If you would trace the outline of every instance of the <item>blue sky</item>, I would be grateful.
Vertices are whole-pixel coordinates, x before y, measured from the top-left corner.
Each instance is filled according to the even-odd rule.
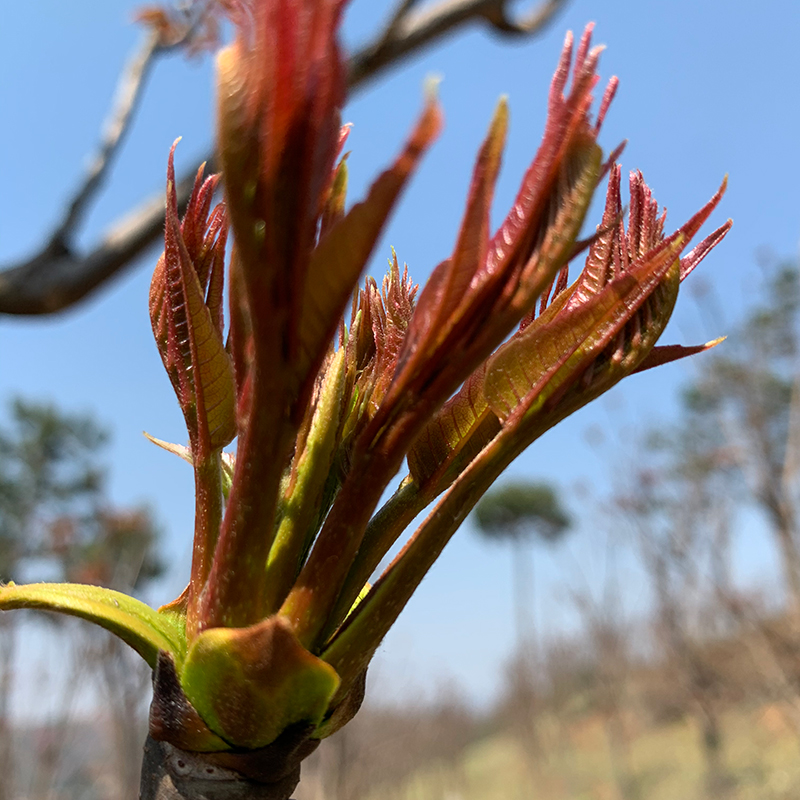
[[[599,69],[604,79],[618,74],[621,84],[600,138],[606,152],[627,137],[622,167],[641,169],[675,227],[707,200],[728,172],[730,188],[712,223],[734,218],[734,230],[692,279],[714,288],[722,330],[706,331],[691,292],[684,292],[665,340],[691,343],[727,332],[757,293],[761,276],[754,256],[762,247],[791,258],[797,254],[800,213],[798,144],[800,52],[800,4],[770,0],[758,4],[687,0],[669,2],[573,0],[544,35],[532,40],[503,40],[476,26],[420,55],[352,99],[344,115],[354,126],[350,141],[351,198],[357,198],[372,176],[393,156],[420,108],[424,80],[438,74],[447,127],[404,197],[373,262],[379,273],[393,244],[418,282],[450,251],[459,222],[473,158],[499,95],[509,95],[512,128],[496,199],[496,221],[504,215],[541,137],[549,82],[567,28],[579,33],[588,21],[596,21],[595,41],[608,45]],[[152,600],[162,602],[177,594],[188,571],[193,500],[191,475],[185,464],[147,444],[140,431],[183,442],[182,420],[151,338],[146,299],[155,254],[75,310],[51,319],[0,319],[0,402],[16,394],[58,401],[65,409],[90,411],[113,429],[111,495],[118,504],[150,503],[162,524],[173,574]],[[0,56],[4,193],[0,218],[0,263],[25,255],[53,224],[97,137],[121,64],[140,33],[129,21],[136,3],[40,0],[4,8],[5,40]],[[479,543],[467,527],[452,542],[387,640],[376,673],[389,692],[430,691],[450,676],[477,702],[484,702],[496,689],[500,667],[513,645],[508,551]],[[538,618],[543,629],[554,631],[573,625],[566,588],[585,581],[596,587],[605,568],[606,532],[592,501],[609,485],[616,442],[675,411],[678,388],[702,365],[677,364],[637,377],[548,434],[512,467],[514,473],[558,483],[581,525],[563,552],[537,551]],[[86,242],[133,203],[163,187],[168,147],[180,135],[177,163],[187,163],[209,146],[212,126],[212,65],[209,57],[188,61],[173,57],[158,64],[128,142],[89,221]],[[363,41],[387,14],[389,3],[353,0],[344,35],[349,45]],[[773,569],[772,553],[759,535],[741,537],[739,566],[746,580],[757,581]],[[631,608],[647,594],[633,573],[628,586]],[[606,430],[606,445],[599,450],[587,444],[587,431]]]

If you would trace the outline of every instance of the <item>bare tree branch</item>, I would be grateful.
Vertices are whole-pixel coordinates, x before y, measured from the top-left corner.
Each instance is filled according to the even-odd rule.
[[[127,130],[155,56],[173,47],[160,44],[157,36],[150,34],[132,57],[121,75],[116,99],[99,148],[88,173],[69,203],[62,219],[41,249],[25,261],[3,266],[0,270],[0,314],[27,315],[49,314],[66,309],[87,296],[113,276],[130,267],[136,258],[161,237],[164,223],[164,202],[162,193],[148,199],[111,225],[89,253],[78,253],[74,244],[82,218],[105,178]],[[361,88],[410,55],[456,31],[466,23],[482,23],[502,35],[528,36],[541,32],[567,0],[546,0],[527,13],[516,18],[510,12],[511,0],[443,0],[427,9],[413,11],[419,0],[401,0],[392,16],[373,41],[354,53],[348,64],[348,83],[351,90]],[[199,163],[188,169],[177,185],[179,206],[184,209]],[[213,170],[213,156],[206,159]]]
[[[64,242],[69,239],[73,230],[80,222],[90,202],[102,184],[114,157],[121,145],[142,95],[145,83],[157,54],[161,50],[157,33],[153,30],[149,30],[126,64],[119,79],[111,111],[105,123],[98,150],[92,159],[86,175],[79,185],[72,200],[68,205],[63,219],[52,235],[51,242]]]
[[[541,32],[564,4],[565,0],[546,0],[527,14],[516,19],[510,14],[510,0],[444,0],[436,5],[412,14],[410,10],[416,3],[402,2],[383,34],[377,37],[375,44],[364,47],[351,58],[349,69],[349,79],[352,87],[375,77],[384,67],[395,64],[423,47],[452,33],[466,23],[481,22],[500,34],[513,36],[530,35]]]

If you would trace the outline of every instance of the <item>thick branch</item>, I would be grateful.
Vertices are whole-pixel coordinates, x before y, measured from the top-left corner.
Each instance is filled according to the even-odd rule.
[[[145,745],[139,797],[143,800],[288,800],[299,782],[300,774],[299,764],[274,784],[249,779],[237,771],[219,765],[212,754],[189,753],[148,737]]]
[[[427,45],[452,33],[466,23],[482,22],[501,34],[514,36],[531,35],[543,31],[565,0],[547,0],[528,14],[516,19],[509,12],[510,0],[443,0],[430,8],[413,14],[409,10],[414,3],[405,3],[400,6],[406,13],[397,14],[374,44],[363,48],[352,57],[349,66],[349,76],[351,87],[372,79],[387,66],[393,65]]]
[[[84,212],[103,180],[126,130],[154,55],[166,49],[151,36],[134,56],[121,77],[117,103],[112,111],[106,134],[89,173],[71,201],[63,218],[40,251],[24,261],[4,266],[0,271],[0,314],[28,315],[49,314],[66,309],[87,296],[113,276],[130,267],[135,259],[163,235],[164,202],[162,193],[148,199],[110,226],[97,245],[87,253],[79,253],[74,244]],[[503,35],[532,35],[542,30],[566,0],[546,0],[527,14],[515,19],[511,14],[509,0],[444,0],[428,9],[414,12],[415,0],[402,0],[389,22],[374,40],[353,55],[348,63],[348,82],[351,90],[361,88],[403,59],[472,22],[483,23]],[[178,183],[178,204],[184,208],[200,163],[193,165]]]
[[[164,234],[164,200],[162,194],[150,198],[121,219],[112,224],[98,245],[85,255],[76,254],[72,248],[59,239],[51,240],[43,250],[24,262],[7,268],[0,272],[0,313],[20,315],[36,315],[53,313],[70,307],[128,266]],[[178,192],[181,214],[185,208],[194,180],[194,174],[184,176],[179,183]]]

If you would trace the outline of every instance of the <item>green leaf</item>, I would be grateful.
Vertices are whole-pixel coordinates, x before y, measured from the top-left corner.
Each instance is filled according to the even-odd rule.
[[[0,587],[0,611],[24,608],[57,612],[81,618],[94,623],[114,634],[140,654],[150,667],[154,669],[159,650],[169,652],[178,664],[182,663],[186,653],[185,635],[178,617],[160,614],[142,602],[116,591],[100,587],[72,584],[32,584],[19,586],[12,583]]]
[[[194,640],[181,672],[181,684],[187,697],[211,730],[235,746],[255,749],[270,744],[289,726],[302,722],[319,725],[341,682],[335,670],[302,647],[285,621],[277,617],[272,617],[247,628],[211,628],[202,633]]]

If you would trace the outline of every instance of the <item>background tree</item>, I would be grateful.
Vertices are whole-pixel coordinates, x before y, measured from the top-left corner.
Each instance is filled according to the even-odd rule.
[[[537,696],[538,649],[535,616],[535,589],[533,560],[531,556],[531,544],[537,541],[553,544],[562,538],[571,525],[571,519],[563,507],[555,489],[548,484],[525,481],[507,483],[486,494],[476,507],[474,516],[478,532],[487,540],[510,543],[512,548],[512,585],[517,643],[516,650],[508,666],[508,702],[514,709],[511,715],[518,729],[528,760],[528,767],[531,779],[541,749],[536,726]]]
[[[535,637],[535,621],[533,612],[534,592],[534,572],[529,551],[530,543],[537,541],[553,544],[559,541],[569,529],[571,521],[554,488],[548,484],[523,481],[507,483],[486,494],[477,506],[474,517],[479,534],[487,540],[509,542],[512,547],[512,583],[518,649]]]
[[[101,504],[102,472],[96,463],[97,451],[107,438],[106,433],[89,418],[62,414],[52,406],[14,400],[11,409],[11,430],[0,431],[0,581],[19,580],[23,569],[32,559],[52,557],[67,550],[77,530],[84,532],[83,525],[97,515]]]
[[[663,663],[679,714],[689,714],[696,721],[706,765],[706,786],[710,797],[722,796],[729,782],[725,767],[722,714],[725,686],[718,661],[709,649],[708,642],[727,633],[725,624],[729,618],[724,607],[720,606],[715,585],[710,578],[715,560],[728,556],[719,553],[720,543],[713,535],[717,509],[707,484],[689,471],[649,466],[631,469],[627,491],[616,498],[623,516],[621,521],[632,530],[653,598],[652,632],[654,645]]]
[[[797,617],[800,606],[800,531],[798,527],[798,366],[798,313],[800,309],[800,282],[795,264],[779,263],[765,266],[764,298],[752,307],[723,347],[711,354],[684,394],[684,414],[675,427],[653,431],[636,467],[626,471],[631,481],[618,497],[624,520],[632,528],[655,601],[653,634],[683,694],[682,705],[697,719],[706,766],[708,792],[715,796],[730,788],[723,757],[724,734],[722,716],[727,696],[741,689],[708,642],[735,636],[748,663],[750,687],[761,682],[767,695],[780,701],[791,727],[796,728],[800,680]],[[749,504],[760,511],[775,545],[783,573],[785,592],[783,610],[774,591],[766,607],[737,586],[732,574],[732,538],[738,515]]]
[[[726,477],[738,491],[730,492],[730,497],[747,498],[761,511],[772,535],[782,563],[787,600],[795,616],[800,614],[800,524],[798,520],[798,480],[800,464],[800,372],[798,368],[798,323],[800,319],[800,280],[795,263],[780,263],[766,267],[765,299],[751,310],[740,327],[718,352],[711,356],[685,395],[686,420],[684,441],[692,441],[694,463],[705,463],[719,478]]]
[[[573,603],[582,623],[582,638],[587,645],[588,657],[585,667],[586,693],[588,701],[602,716],[614,785],[620,800],[637,800],[642,797],[642,783],[631,755],[632,736],[627,715],[635,663],[636,635],[623,599],[618,572],[618,553],[621,543],[615,532],[609,534],[605,544],[604,576],[601,586],[593,587],[583,574],[581,585],[571,590]],[[579,690],[575,683],[574,668],[575,654],[561,642],[548,647],[546,655],[550,691],[554,698],[560,700],[559,709],[568,720],[570,709]],[[559,736],[564,741],[566,721],[559,720]],[[574,565],[580,573],[580,563]]]

